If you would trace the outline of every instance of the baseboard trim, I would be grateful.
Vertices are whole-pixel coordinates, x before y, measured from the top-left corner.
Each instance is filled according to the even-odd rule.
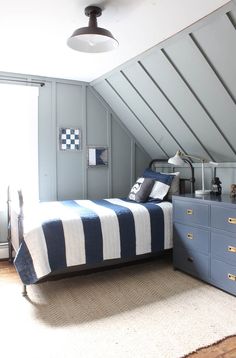
[[[8,259],[9,257],[8,247],[8,243],[0,243],[0,260],[4,259]]]

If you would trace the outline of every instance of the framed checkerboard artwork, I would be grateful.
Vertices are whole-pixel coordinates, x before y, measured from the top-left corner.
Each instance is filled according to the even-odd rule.
[[[76,128],[59,128],[59,149],[65,151],[75,151],[80,150],[81,145],[81,141],[80,136],[81,136],[80,131],[80,129]]]
[[[107,166],[108,164],[108,148],[106,147],[89,147],[88,150],[88,166]]]

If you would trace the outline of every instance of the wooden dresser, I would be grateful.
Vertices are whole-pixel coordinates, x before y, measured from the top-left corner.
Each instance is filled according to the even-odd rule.
[[[229,195],[213,196],[209,195],[205,196],[183,195],[173,197],[174,244],[173,255],[174,268],[181,270],[205,281],[230,293],[236,296],[236,199],[231,199]]]

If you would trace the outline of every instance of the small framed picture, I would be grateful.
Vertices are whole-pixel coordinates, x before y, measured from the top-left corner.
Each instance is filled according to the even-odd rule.
[[[108,164],[108,147],[97,147],[93,146],[95,147],[89,147],[88,150],[88,166],[107,166]]]
[[[77,151],[81,149],[81,141],[80,137],[81,137],[80,129],[78,128],[59,128],[59,149],[65,151]]]

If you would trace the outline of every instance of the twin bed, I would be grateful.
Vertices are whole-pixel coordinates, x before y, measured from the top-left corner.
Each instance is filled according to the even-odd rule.
[[[43,280],[73,271],[95,268],[121,263],[159,254],[172,247],[172,205],[170,201],[157,200],[142,202],[118,198],[98,200],[71,200],[52,202],[43,202],[28,206],[23,200],[22,193],[18,190],[19,198],[18,205],[15,205],[10,194],[8,199],[9,229],[9,256],[12,261],[12,250],[16,251],[14,263],[24,286],[23,294],[27,295],[26,285],[38,283]],[[153,166],[153,160],[149,166]]]

